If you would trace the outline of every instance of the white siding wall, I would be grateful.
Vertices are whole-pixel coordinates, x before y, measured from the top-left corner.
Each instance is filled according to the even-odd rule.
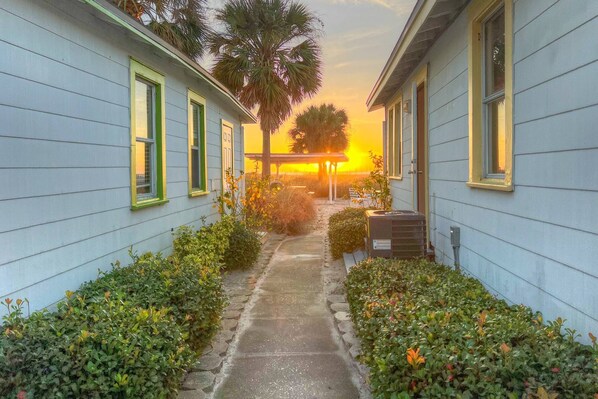
[[[215,193],[190,199],[187,194],[187,88],[192,88],[207,99],[208,188],[221,189],[220,120],[224,118],[235,124],[236,167],[242,166],[239,117],[218,100],[211,98],[209,87],[126,38],[111,37],[105,26],[82,25],[51,6],[41,2],[11,0],[0,2],[0,157],[0,298],[11,297],[29,298],[33,309],[49,306],[62,298],[65,290],[74,290],[84,281],[96,278],[98,269],[106,270],[117,258],[127,264],[129,246],[136,251],[171,251],[172,230],[184,224],[199,226],[201,215],[213,220],[216,216],[213,204]],[[166,76],[166,151],[168,204],[132,212],[130,208],[130,174],[129,59],[131,55],[155,68]]]
[[[570,0],[517,0],[514,9],[514,193],[467,188],[468,156],[467,9],[432,47],[424,62],[429,63],[429,153],[430,233],[438,261],[452,265],[453,257],[449,239],[449,225],[461,226],[461,263],[466,272],[480,279],[491,291],[513,303],[525,303],[551,319],[561,316],[587,340],[587,331],[598,332],[598,158],[598,96],[598,40],[598,2]],[[404,181],[392,183],[395,208],[412,207],[411,179],[407,174]],[[410,114],[404,125],[405,172],[411,155]],[[403,98],[410,98],[410,80],[403,89]]]

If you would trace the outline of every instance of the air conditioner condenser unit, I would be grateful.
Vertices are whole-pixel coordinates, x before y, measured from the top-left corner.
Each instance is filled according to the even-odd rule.
[[[404,259],[410,259],[420,257],[424,257],[426,253],[426,225],[425,216],[421,213],[409,210],[396,210],[390,211],[368,210],[366,214],[367,221],[366,226],[367,230],[366,245],[369,257],[378,257]]]

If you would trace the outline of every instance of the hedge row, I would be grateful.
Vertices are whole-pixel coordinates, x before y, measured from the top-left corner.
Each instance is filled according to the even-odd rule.
[[[122,268],[117,262],[111,271],[101,274],[99,279],[84,285],[76,292],[67,292],[65,301],[60,303],[55,312],[35,312],[28,319],[23,316],[23,301],[4,301],[11,313],[5,318],[0,339],[0,397],[53,398],[123,398],[127,397],[168,398],[176,395],[183,374],[197,358],[199,351],[217,329],[225,302],[220,272],[222,258],[227,248],[233,224],[229,219],[224,220],[195,232],[188,228],[181,229],[175,237],[173,255],[167,258],[151,253],[133,257],[133,264]]]
[[[366,220],[364,208],[347,208],[330,216],[328,230],[328,234],[331,252],[335,259],[342,257],[342,253],[350,253],[356,250],[364,247],[364,239],[366,236]]]
[[[363,360],[369,365],[371,385],[376,398],[556,398],[598,398],[598,347],[595,336],[590,335],[593,346],[582,345],[575,340],[580,336],[574,331],[563,327],[563,320],[544,323],[541,315],[524,306],[511,306],[493,296],[476,280],[440,265],[423,261],[394,261],[378,259],[365,261],[351,269],[347,282],[347,293],[358,336],[362,342]]]

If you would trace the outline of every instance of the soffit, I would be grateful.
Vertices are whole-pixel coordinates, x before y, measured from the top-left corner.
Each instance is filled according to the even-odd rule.
[[[393,95],[397,92],[414,70],[421,62],[426,54],[436,41],[451,24],[471,0],[420,0],[416,4],[410,17],[367,101],[367,106],[370,111],[383,107]]]

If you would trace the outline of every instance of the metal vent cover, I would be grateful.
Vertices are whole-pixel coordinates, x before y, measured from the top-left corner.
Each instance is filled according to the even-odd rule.
[[[366,226],[367,230],[366,245],[369,256],[374,257],[379,257],[403,259],[410,259],[425,256],[426,250],[426,227],[425,216],[421,213],[409,210],[378,211],[370,210],[366,212],[367,221]]]

